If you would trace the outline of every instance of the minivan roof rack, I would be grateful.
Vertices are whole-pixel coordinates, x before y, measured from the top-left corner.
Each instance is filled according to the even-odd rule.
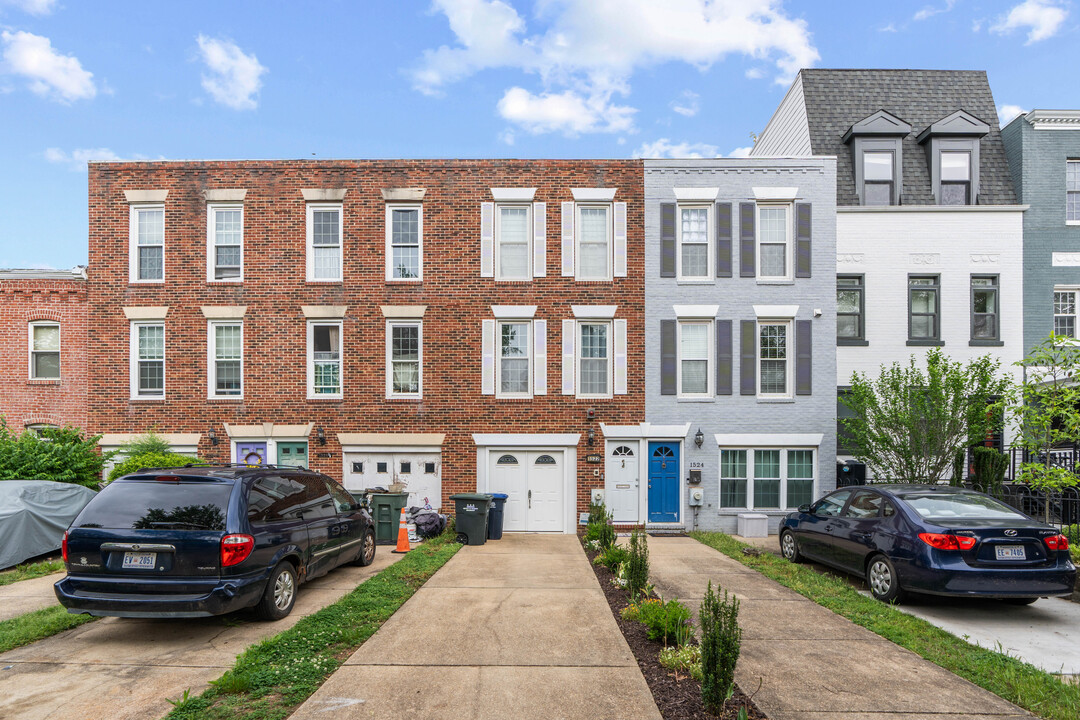
[[[230,468],[253,469],[272,469],[295,470],[310,470],[303,466],[268,464],[261,464],[257,465],[244,463],[188,463],[182,466],[160,467],[147,467],[138,469],[131,474],[153,471],[179,470],[191,468]]]

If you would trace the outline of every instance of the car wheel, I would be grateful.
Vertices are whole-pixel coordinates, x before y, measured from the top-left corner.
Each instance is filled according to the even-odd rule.
[[[290,614],[295,602],[297,586],[295,569],[291,563],[283,561],[277,565],[271,573],[259,603],[255,607],[255,613],[261,620],[279,620]]]
[[[798,546],[797,540],[792,531],[786,530],[781,533],[780,540],[781,551],[784,558],[793,563],[801,563],[804,558]]]
[[[1006,603],[1019,606],[1023,606],[1032,604],[1040,598],[1034,597],[1030,597],[1028,598],[1009,598],[1005,599]]]
[[[354,565],[361,566],[367,566],[371,565],[375,557],[376,549],[376,542],[374,530],[369,528],[364,536],[359,555],[353,562]]]
[[[866,572],[866,581],[873,596],[880,601],[888,603],[898,603],[902,600],[903,592],[900,587],[898,575],[892,562],[885,555],[876,555],[869,562]]]

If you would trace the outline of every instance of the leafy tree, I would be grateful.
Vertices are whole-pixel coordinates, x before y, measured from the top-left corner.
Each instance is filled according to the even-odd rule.
[[[958,450],[984,440],[995,427],[1000,408],[1011,387],[1009,379],[999,373],[1000,362],[987,354],[963,364],[951,360],[935,347],[925,356],[925,370],[919,367],[915,356],[911,356],[907,365],[897,362],[881,368],[879,377],[872,379],[858,372],[854,373],[845,403],[856,417],[842,419],[855,455],[880,482],[935,483],[949,474]]]
[[[65,426],[60,428],[44,427],[36,432],[28,429],[17,435],[11,430],[0,416],[0,480],[46,480],[76,484],[96,488],[100,482],[104,463],[111,457],[111,453],[99,454],[97,444],[100,436],[85,437],[79,428]]]
[[[196,457],[174,453],[156,453],[152,452],[127,458],[113,467],[108,476],[107,482],[111,482],[117,478],[145,468],[160,467],[166,468],[181,467],[185,465],[202,462]]]
[[[168,454],[172,452],[171,444],[152,430],[144,434],[136,437],[129,442],[125,444],[119,449],[119,453],[126,457],[134,457],[140,455],[152,453],[161,454]]]

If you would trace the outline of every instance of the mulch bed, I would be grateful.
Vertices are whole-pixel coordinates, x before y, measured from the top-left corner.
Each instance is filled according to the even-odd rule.
[[[663,647],[662,643],[648,639],[646,626],[636,621],[623,620],[620,612],[629,605],[629,592],[613,584],[614,574],[604,565],[592,565],[615,619],[638,663],[663,718],[667,720],[713,720],[717,717],[706,710],[701,697],[701,684],[683,672],[677,673],[659,664],[659,653]],[[736,685],[734,695],[727,703],[720,717],[724,720],[735,720],[739,709],[746,705],[750,720],[769,720]],[[590,563],[597,553],[587,553]]]

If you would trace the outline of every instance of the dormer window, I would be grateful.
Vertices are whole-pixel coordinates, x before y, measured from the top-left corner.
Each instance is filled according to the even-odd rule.
[[[989,133],[989,125],[963,110],[959,110],[924,128],[916,140],[926,148],[934,197],[938,205],[969,205],[978,203],[979,189],[980,140]]]
[[[903,194],[902,173],[902,140],[912,131],[909,124],[884,110],[880,110],[851,126],[843,137],[843,142],[851,145],[856,189],[860,205],[867,206],[888,206],[901,204]]]
[[[894,177],[894,156],[893,152],[866,151],[862,152],[863,167],[863,205],[885,206],[893,204],[895,182]]]
[[[941,189],[940,204],[945,205],[966,205],[971,204],[971,156],[970,152],[944,151],[940,154]]]

